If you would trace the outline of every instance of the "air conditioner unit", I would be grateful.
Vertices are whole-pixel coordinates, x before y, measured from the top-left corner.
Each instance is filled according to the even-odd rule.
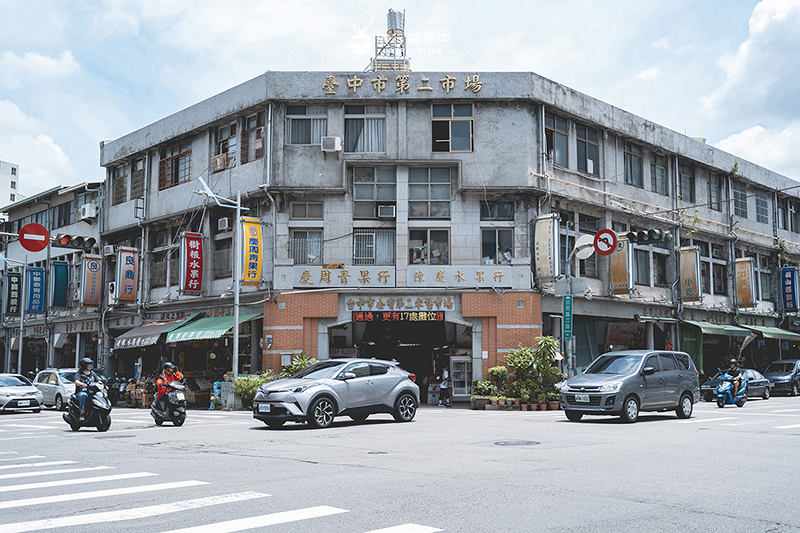
[[[341,143],[341,137],[335,136],[325,136],[321,138],[321,148],[323,152],[338,152],[342,150]]]
[[[108,286],[109,290],[109,301],[113,303],[117,302],[116,289],[116,283],[112,281],[113,282],[109,282]]]
[[[395,218],[396,214],[396,205],[378,205],[378,218]]]
[[[218,231],[222,232],[224,231],[228,231],[232,228],[231,223],[231,219],[226,217],[225,217],[218,219]]]
[[[115,247],[112,245],[105,245],[103,248],[103,255],[106,256],[110,256],[115,254]]]
[[[217,156],[213,157],[212,162],[212,171],[217,172],[221,171],[227,168],[228,158],[228,154],[224,153]]]
[[[84,220],[93,219],[97,218],[97,211],[98,213],[97,205],[93,203],[89,203],[81,205],[80,210],[80,220]]]
[[[167,234],[166,230],[161,232],[156,233],[156,247],[160,247],[168,245],[167,244]]]

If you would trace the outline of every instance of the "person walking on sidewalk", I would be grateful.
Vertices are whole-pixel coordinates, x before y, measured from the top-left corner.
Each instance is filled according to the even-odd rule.
[[[442,406],[451,407],[452,405],[450,386],[449,373],[447,368],[443,368],[441,373],[440,382],[440,393],[438,406]]]

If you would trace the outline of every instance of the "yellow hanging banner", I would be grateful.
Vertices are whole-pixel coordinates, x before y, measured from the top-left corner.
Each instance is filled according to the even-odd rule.
[[[261,281],[263,243],[261,222],[259,218],[242,217],[242,230],[241,249],[243,270],[241,279],[243,285],[259,285]]]

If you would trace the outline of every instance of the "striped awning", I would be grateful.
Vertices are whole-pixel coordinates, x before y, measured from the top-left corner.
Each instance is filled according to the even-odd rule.
[[[195,340],[211,339],[218,338],[224,335],[234,327],[234,316],[224,316],[222,317],[209,317],[200,319],[173,330],[168,333],[166,341],[167,343]],[[257,313],[253,314],[243,314],[239,316],[239,324],[261,317],[263,313]]]

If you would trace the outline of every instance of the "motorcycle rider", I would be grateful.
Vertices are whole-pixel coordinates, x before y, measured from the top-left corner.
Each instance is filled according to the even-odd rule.
[[[183,377],[181,373],[175,365],[169,361],[163,364],[163,371],[157,380],[157,407],[159,410],[163,410],[165,406],[161,401],[163,396],[169,389],[169,384],[174,381],[182,381]]]
[[[738,367],[738,363],[736,359],[732,358],[729,362],[730,367],[727,371],[728,375],[733,377],[732,384],[733,382],[733,398],[735,398],[738,392],[739,388],[742,378],[742,372]]]
[[[79,390],[74,394],[79,401],[80,411],[80,421],[85,421],[85,408],[88,395],[88,390],[89,386],[95,383],[101,383],[101,381],[95,373],[90,369],[93,363],[92,359],[87,357],[79,360],[79,372],[76,373],[74,383]]]

